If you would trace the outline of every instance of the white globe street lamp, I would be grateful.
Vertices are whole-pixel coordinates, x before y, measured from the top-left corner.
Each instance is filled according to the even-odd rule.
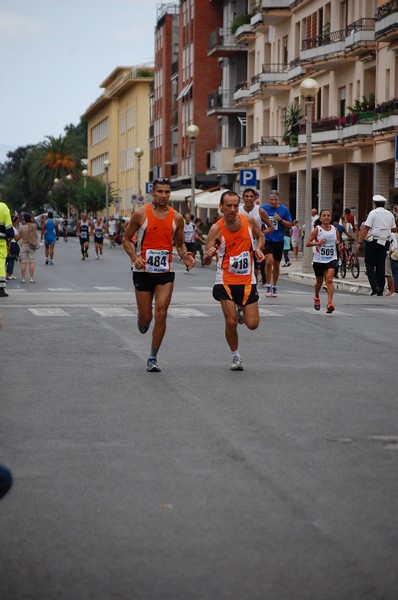
[[[196,167],[195,160],[196,162],[195,149],[195,143],[200,131],[199,127],[194,124],[188,126],[186,131],[191,140],[191,206],[187,202],[189,211],[191,211],[191,207],[194,208],[195,206],[195,186],[196,172],[195,174]]]
[[[140,168],[141,159],[144,153],[143,149],[140,147],[136,147],[134,151],[134,153],[137,158],[138,162],[137,169],[138,189],[138,194],[141,200],[142,193],[141,192],[141,166]]]
[[[319,90],[319,84],[313,78],[305,78],[300,85],[300,92],[305,102],[306,126],[306,173],[305,196],[305,234],[303,252],[302,266],[303,272],[312,272],[312,248],[306,248],[305,244],[311,232],[312,187],[312,115],[313,101]]]

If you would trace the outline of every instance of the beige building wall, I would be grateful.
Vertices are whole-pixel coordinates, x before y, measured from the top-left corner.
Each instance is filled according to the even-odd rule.
[[[110,161],[108,176],[113,203],[109,205],[109,216],[117,212],[121,217],[130,215],[138,204],[141,195],[145,200],[145,186],[148,176],[150,165],[149,145],[148,141],[150,120],[149,92],[152,79],[152,69],[137,67],[117,67],[100,86],[105,91],[86,111],[82,117],[88,123],[88,175],[106,178],[104,160]],[[141,148],[143,152],[140,161],[135,154],[136,148]]]

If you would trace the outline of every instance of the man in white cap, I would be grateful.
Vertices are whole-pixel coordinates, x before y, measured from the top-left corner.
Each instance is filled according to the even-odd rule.
[[[396,232],[397,230],[395,219],[392,213],[385,209],[385,205],[388,201],[381,195],[377,194],[373,196],[373,200],[375,207],[369,214],[363,226],[358,235],[358,239],[356,243],[357,247],[365,239],[365,262],[368,279],[372,290],[371,295],[382,296],[385,283],[385,259],[387,251],[389,247],[391,232]]]

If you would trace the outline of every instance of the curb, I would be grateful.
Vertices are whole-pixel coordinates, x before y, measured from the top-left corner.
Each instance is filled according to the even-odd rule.
[[[335,291],[339,291],[352,293],[360,295],[368,295],[371,289],[369,284],[367,283],[358,282],[354,280],[350,281],[344,281],[340,279],[334,280]],[[315,280],[315,276],[311,274],[306,274],[298,272],[289,272],[279,276],[284,277],[309,285],[314,285]]]

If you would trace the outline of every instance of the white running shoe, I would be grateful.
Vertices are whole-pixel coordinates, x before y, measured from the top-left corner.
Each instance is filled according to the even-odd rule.
[[[272,297],[277,297],[277,288],[276,286],[272,286]]]
[[[161,370],[157,363],[157,358],[152,356],[148,358],[147,363],[146,370],[149,372],[160,372]]]
[[[268,297],[272,297],[273,293],[272,295],[272,285],[267,285],[266,288],[265,296]]]
[[[243,371],[243,367],[242,360],[240,356],[235,356],[232,361],[230,368],[230,370],[237,371]]]

